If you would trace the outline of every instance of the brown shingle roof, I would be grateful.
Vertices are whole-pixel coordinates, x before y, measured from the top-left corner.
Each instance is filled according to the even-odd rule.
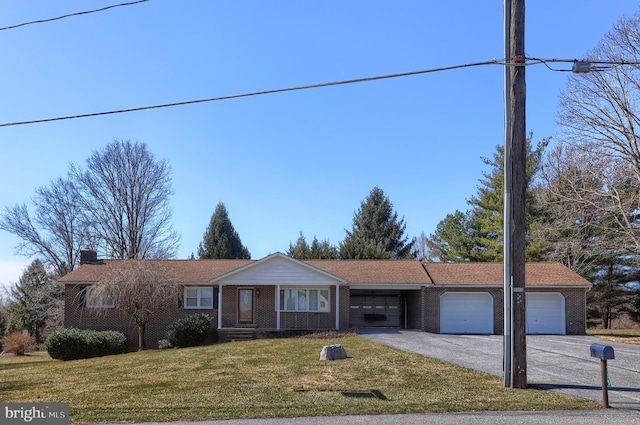
[[[503,281],[503,263],[425,263],[425,267],[435,285],[501,285]],[[526,285],[535,286],[553,285],[558,286],[569,285],[574,286],[591,286],[591,283],[560,263],[554,262],[547,262],[543,263],[526,263],[525,278]]]
[[[189,283],[203,283],[253,262],[255,260],[149,260],[160,264],[167,272],[168,278],[176,282]],[[97,282],[108,276],[109,272],[125,260],[105,260],[103,264],[85,264],[60,279],[59,282],[65,283],[88,282]]]
[[[351,283],[369,283],[430,284],[431,282],[420,262],[415,260],[308,260],[304,262],[312,266],[344,279]]]
[[[306,264],[341,278],[351,283],[373,284],[466,285],[502,285],[502,263],[421,263],[415,260],[306,260]],[[148,260],[157,262],[166,269],[167,277],[174,281],[184,283],[204,283],[242,267],[256,262],[256,260]],[[542,285],[557,286],[591,286],[590,282],[559,263],[528,263],[526,267],[526,284],[536,286]],[[61,283],[97,282],[107,277],[110,271],[124,260],[105,260],[103,264],[85,264],[60,279]]]

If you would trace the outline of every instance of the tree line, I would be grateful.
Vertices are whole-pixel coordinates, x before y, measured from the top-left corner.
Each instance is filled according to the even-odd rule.
[[[290,243],[286,254],[297,259],[391,259],[414,258],[412,248],[414,243],[405,234],[406,224],[403,218],[399,218],[389,198],[381,188],[375,186],[354,214],[352,230],[345,230],[346,238],[337,245],[333,245],[327,240],[319,241],[315,236],[310,245],[301,231],[295,243]],[[250,255],[232,224],[227,209],[221,201],[216,207],[198,249],[198,259],[231,259],[236,258],[249,259]]]

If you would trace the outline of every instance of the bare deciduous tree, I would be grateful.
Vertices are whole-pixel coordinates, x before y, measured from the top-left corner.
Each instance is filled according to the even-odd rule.
[[[116,309],[128,315],[138,327],[138,350],[146,350],[145,331],[148,324],[156,313],[167,304],[168,300],[176,299],[179,294],[179,286],[169,278],[167,272],[162,266],[161,262],[152,260],[124,260],[103,279],[91,287],[90,296],[93,302],[99,305],[104,305],[106,300],[113,300]],[[98,313],[109,314],[110,309],[97,309]]]
[[[423,230],[418,238],[414,238],[413,251],[412,253],[413,257],[420,261],[426,262],[441,261],[438,255],[440,251],[432,242]]]
[[[539,184],[535,190],[535,201],[541,210],[546,211],[535,230],[541,234],[537,237],[546,241],[547,259],[561,262],[571,269],[584,276],[588,274],[600,255],[598,251],[602,252],[608,249],[604,242],[602,228],[597,222],[606,208],[603,203],[604,199],[599,196],[602,185],[599,157],[591,155],[590,152],[571,145],[559,144],[549,151],[545,159],[539,178]]]
[[[79,198],[73,181],[59,178],[50,182],[49,186],[40,187],[36,191],[36,195],[32,200],[33,214],[29,212],[29,207],[25,204],[7,207],[0,218],[0,228],[17,236],[21,240],[16,247],[16,252],[27,257],[38,257],[51,267],[57,275],[61,276],[73,270],[78,264],[80,250],[85,243],[85,232],[82,224]]]
[[[115,140],[100,151],[95,151],[88,159],[85,168],[72,165],[67,179],[58,178],[46,186],[37,189],[31,205],[23,204],[7,208],[0,216],[0,229],[18,236],[19,242],[15,248],[18,254],[39,258],[60,277],[78,267],[80,250],[88,246],[102,249],[107,257],[121,259],[130,258],[169,258],[174,257],[179,239],[172,227],[169,199],[172,193],[171,187],[170,168],[166,161],[156,161],[144,144]]]
[[[627,309],[631,295],[631,282],[637,281],[639,270],[637,266],[638,255],[637,224],[638,207],[633,205],[637,200],[637,192],[640,188],[628,162],[600,153],[597,146],[582,147],[559,144],[547,156],[536,193],[536,200],[545,212],[543,219],[538,223],[537,230],[544,234],[548,259],[559,261],[594,283],[594,288],[587,295],[588,317],[594,324],[599,322],[605,329],[610,326],[612,320]]]
[[[172,228],[169,198],[172,194],[169,162],[163,160],[157,161],[143,143],[115,140],[100,151],[96,151],[87,159],[85,170],[72,165],[71,173],[81,195],[80,199],[86,224],[93,239],[106,250],[106,256],[111,258],[130,259],[169,258],[175,256],[179,238]]]
[[[562,95],[559,122],[563,128],[563,137],[565,141],[584,150],[584,158],[593,168],[582,166],[581,172],[590,174],[599,183],[588,189],[574,190],[576,205],[596,211],[592,216],[600,218],[593,224],[608,232],[610,239],[616,238],[619,245],[635,253],[640,253],[640,228],[638,224],[640,201],[640,150],[639,144],[640,117],[639,113],[640,91],[640,67],[636,65],[624,65],[586,74],[572,75]],[[587,57],[591,61],[640,61],[640,16],[636,14],[630,18],[622,18]]]

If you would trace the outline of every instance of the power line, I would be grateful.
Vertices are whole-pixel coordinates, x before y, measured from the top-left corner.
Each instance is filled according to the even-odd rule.
[[[32,124],[74,119],[124,113],[147,110],[179,106],[201,103],[233,99],[302,90],[358,83],[417,75],[450,70],[464,68],[486,65],[505,65],[502,61],[492,60],[490,61],[480,62],[437,68],[376,76],[330,82],[261,91],[210,98],[184,101],[154,105],[107,111],[81,114],[33,120],[4,123],[0,124],[0,127],[5,127]]]
[[[28,25],[35,24],[44,23],[62,19],[70,17],[94,13],[99,12],[118,7],[128,6],[133,5],[144,2],[148,1],[150,0],[138,0],[132,2],[124,3],[108,6],[102,8],[86,11],[72,13],[52,18],[31,21],[23,23],[5,27],[0,27],[0,31],[5,30],[13,29]]]
[[[633,65],[640,65],[640,62],[636,61],[622,60],[589,60],[567,59],[563,59],[551,58],[547,59],[541,58],[534,58],[526,57],[525,60],[534,62],[528,62],[524,65],[528,66],[533,65],[543,64],[550,70],[556,72],[562,72],[585,73],[593,71],[603,71],[616,66]],[[570,69],[560,69],[552,68],[548,63],[570,63],[574,66]]]

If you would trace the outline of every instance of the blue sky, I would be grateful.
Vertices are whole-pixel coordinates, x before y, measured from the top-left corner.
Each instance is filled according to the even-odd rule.
[[[351,227],[353,214],[374,186],[381,186],[406,222],[408,237],[431,233],[447,213],[467,209],[466,200],[474,194],[483,169],[481,156],[491,156],[503,139],[503,69],[493,65],[388,80],[76,120],[0,128],[0,209],[30,200],[36,188],[66,174],[70,162],[83,163],[90,153],[116,138],[145,142],[155,157],[167,159],[172,166],[174,227],[182,237],[178,259],[195,252],[218,201],[224,202],[234,226],[255,259],[286,249],[302,230],[310,241],[314,236],[337,244]],[[502,1],[194,1],[151,0],[140,4],[0,32],[0,49],[2,53],[0,123],[70,115],[221,96],[500,59],[503,55]],[[528,0],[526,7],[526,52],[529,57],[579,59],[594,46],[620,17],[638,12],[638,0]],[[558,96],[568,76],[539,65],[527,68],[527,126],[536,140],[558,134],[556,119]],[[6,0],[0,3],[0,27],[107,6],[117,2],[95,1]],[[13,255],[17,239],[0,230],[0,285],[15,282],[31,259]]]

